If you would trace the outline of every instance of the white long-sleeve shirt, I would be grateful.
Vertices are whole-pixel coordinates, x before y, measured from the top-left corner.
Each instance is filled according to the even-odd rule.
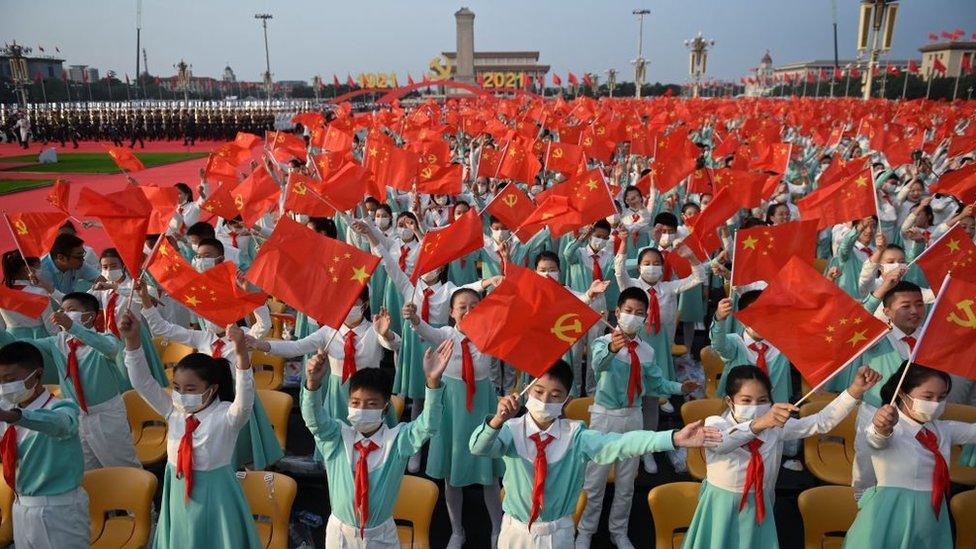
[[[323,326],[308,336],[297,340],[269,340],[270,354],[286,357],[300,356],[312,353],[328,345],[327,351],[332,375],[342,376],[346,336],[351,331],[356,334],[354,341],[356,350],[355,355],[357,369],[374,368],[379,367],[384,348],[396,352],[400,347],[400,337],[391,330],[389,340],[379,335],[371,322],[364,320],[353,329],[343,324],[338,331],[329,326]]]

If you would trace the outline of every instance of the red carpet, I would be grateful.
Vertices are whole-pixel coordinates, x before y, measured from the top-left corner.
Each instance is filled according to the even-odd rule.
[[[120,189],[127,183],[124,174],[81,174],[7,171],[0,173],[0,177],[18,179],[49,179],[62,178],[70,181],[71,187],[69,210],[75,206],[81,187],[90,186],[101,192],[112,192]],[[182,181],[195,190],[199,182],[198,170],[206,165],[206,157],[147,169],[132,175],[139,183],[170,186]],[[10,212],[33,211],[55,211],[46,199],[51,187],[43,187],[0,196],[0,209]],[[145,149],[136,148],[135,152],[175,152],[208,151],[216,149],[222,143],[214,142],[199,142],[193,147],[183,147],[180,142],[147,142]],[[100,228],[84,229],[79,226],[79,235],[98,252],[110,245],[108,238]],[[26,152],[16,144],[0,144],[0,163],[3,156],[38,153],[44,146],[33,143]],[[78,150],[72,149],[70,142],[65,149],[55,146],[60,152],[96,152],[105,150],[99,142],[81,142]],[[14,243],[8,228],[4,225],[0,230],[0,251],[6,251],[14,248]]]

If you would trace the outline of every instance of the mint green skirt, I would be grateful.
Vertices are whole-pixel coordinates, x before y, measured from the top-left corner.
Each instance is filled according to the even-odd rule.
[[[466,408],[466,384],[459,379],[445,377],[440,381],[444,387],[443,402],[444,408],[440,428],[430,439],[426,472],[431,478],[444,479],[450,486],[461,487],[475,484],[488,485],[496,483],[505,470],[501,460],[471,455],[469,443],[472,434],[484,421],[486,417],[493,414],[497,407],[497,397],[491,380],[486,378],[476,382],[472,409],[469,413]]]
[[[184,501],[184,479],[177,479],[174,465],[168,463],[165,469],[160,513],[157,525],[154,545],[156,549],[261,548],[252,514],[234,470],[228,465],[214,470],[193,472],[193,490],[189,501]]]
[[[740,494],[715,487],[704,481],[702,485],[696,510],[682,544],[682,549],[739,549],[743,548],[764,549],[775,549],[779,547],[775,522],[772,494],[765,493],[765,516],[763,522],[757,525],[755,515],[755,493],[750,491],[746,507],[739,511]]]
[[[397,367],[395,373],[393,388],[393,393],[412,399],[420,399],[425,397],[426,378],[423,369],[423,357],[426,349],[430,348],[430,344],[420,338],[410,322],[404,322],[400,350],[397,356]]]
[[[953,547],[949,510],[944,500],[937,519],[931,503],[931,492],[881,486],[867,489],[858,502],[859,512],[845,539],[844,547],[853,549],[872,548],[898,549],[949,548]]]

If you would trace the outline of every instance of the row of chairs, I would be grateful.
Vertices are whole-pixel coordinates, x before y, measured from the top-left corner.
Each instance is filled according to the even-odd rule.
[[[843,545],[844,537],[855,519],[858,510],[851,486],[818,486],[804,491],[799,495],[798,504],[804,526],[804,549],[826,549],[839,548]],[[679,549],[693,518],[698,501],[701,484],[697,482],[675,482],[654,487],[648,494],[648,500],[654,524],[656,549]],[[976,516],[976,489],[959,493],[951,499],[949,506],[956,525],[956,549],[971,549],[976,546],[976,522],[969,520]]]

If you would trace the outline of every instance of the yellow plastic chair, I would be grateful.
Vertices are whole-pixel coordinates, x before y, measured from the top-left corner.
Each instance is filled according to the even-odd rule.
[[[681,344],[672,344],[671,351],[673,357],[681,357],[688,353],[688,346]]]
[[[833,392],[827,391],[821,388],[821,389],[809,396],[805,401],[806,402],[822,401],[829,402],[834,400],[840,394]],[[801,380],[801,387],[802,395],[805,396],[813,389],[806,380]]]
[[[282,387],[284,378],[284,364],[285,360],[283,357],[275,356],[259,351],[253,351],[251,355],[251,363],[256,389],[278,390]]]
[[[293,397],[285,392],[262,389],[256,391],[273,428],[276,437],[283,450],[286,446],[288,423],[293,404]]]
[[[15,496],[14,492],[0,474],[0,547],[8,547],[13,541],[12,506]]]
[[[589,409],[592,405],[594,401],[594,397],[578,397],[570,400],[564,409],[564,416],[568,419],[583,421],[585,425],[589,426],[591,415]]]
[[[279,473],[260,471],[237,472],[237,477],[240,482],[254,520],[259,539],[264,549],[286,549],[288,545],[288,526],[292,507],[297,491],[297,484],[294,479]]]
[[[647,498],[652,516],[655,533],[655,549],[680,549],[686,532],[694,516],[701,486],[700,482],[674,482],[654,487],[649,493]]]
[[[390,401],[394,411],[396,419],[400,422],[405,406],[405,400],[402,396],[398,395],[391,395]]]
[[[705,346],[701,352],[701,361],[703,368],[705,379],[705,395],[709,398],[717,398],[717,385],[724,368],[724,362],[719,354],[710,346]]]
[[[91,547],[95,549],[104,549],[137,548],[147,546],[152,524],[151,509],[157,485],[156,476],[147,471],[131,467],[110,467],[85,471],[82,484],[89,497],[89,511],[91,519]]]
[[[417,549],[430,549],[429,532],[433,510],[439,496],[439,489],[436,483],[424,478],[411,475],[405,475],[402,480],[397,499],[394,506],[393,514],[401,547]]]
[[[969,490],[960,493],[953,497],[949,503],[950,510],[954,519],[956,527],[956,549],[971,549],[976,547],[976,521],[972,520],[976,515],[976,490]],[[0,526],[0,531],[2,531],[2,526]]]
[[[845,486],[850,486],[852,481],[852,470],[854,455],[854,447],[856,420],[856,413],[851,413],[833,429],[827,433],[811,436],[803,439],[805,463],[812,474],[824,483]],[[806,417],[818,413],[827,405],[828,401],[814,401],[802,405],[800,409],[800,417]]]
[[[169,369],[183,358],[191,353],[196,352],[194,348],[177,342],[166,340],[160,337],[155,337],[154,342],[162,364]]]
[[[137,456],[141,463],[145,466],[160,462],[167,457],[167,426],[164,418],[157,413],[135,390],[128,390],[123,395],[123,399]]]
[[[686,425],[714,415],[719,415],[727,408],[723,399],[710,398],[685,402],[680,409],[682,420]],[[703,480],[706,475],[706,462],[703,448],[689,448],[686,462],[689,473],[696,479]]]
[[[858,511],[852,487],[848,486],[818,486],[804,491],[799,495],[798,506],[802,517],[805,549],[817,549],[840,548],[843,544],[846,533],[854,521]]]
[[[958,463],[960,454],[962,450],[962,445],[953,445],[951,449],[951,459],[949,464],[951,481],[955,483],[970,486],[976,486],[976,467],[972,467],[964,466]],[[959,421],[970,423],[976,423],[976,407],[972,406],[955,403],[948,403],[941,419]]]

